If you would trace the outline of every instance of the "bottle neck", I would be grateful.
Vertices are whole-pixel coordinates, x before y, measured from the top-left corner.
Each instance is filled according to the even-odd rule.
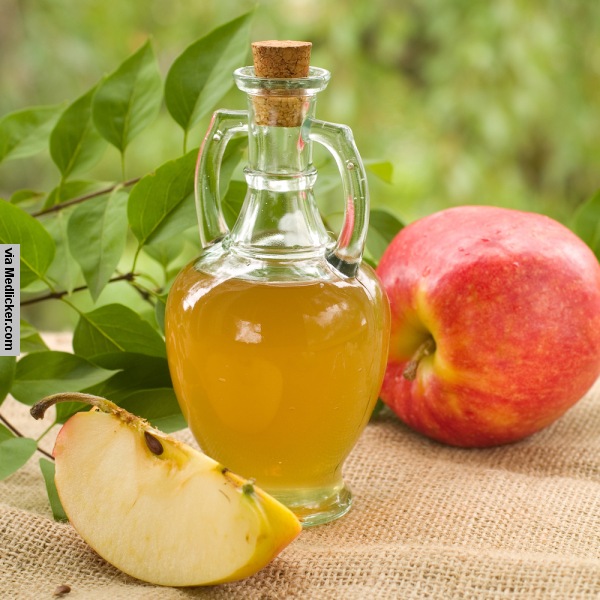
[[[248,169],[273,175],[295,175],[308,170],[312,162],[312,142],[304,140],[302,136],[302,123],[308,118],[314,118],[316,106],[316,96],[277,96],[248,94],[249,132]]]
[[[256,103],[256,97],[251,95],[249,99],[249,138],[248,163],[245,172],[248,189],[240,215],[231,233],[231,240],[240,252],[280,259],[316,256],[323,253],[331,240],[324,227],[314,198],[313,189],[317,174],[312,164],[312,142],[303,140],[301,123],[295,126],[286,126],[262,124],[269,121],[264,111],[264,103]],[[315,114],[315,97],[302,97],[302,120]],[[287,98],[281,97],[278,108],[279,112],[284,109]],[[291,98],[297,105],[298,97]]]

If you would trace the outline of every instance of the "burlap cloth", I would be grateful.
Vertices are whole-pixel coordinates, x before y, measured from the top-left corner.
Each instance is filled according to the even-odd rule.
[[[122,574],[95,554],[67,524],[57,524],[52,520],[36,455],[26,467],[0,483],[0,599],[50,599],[58,585],[67,584],[72,588],[66,598],[114,600],[195,598],[261,600],[286,598],[352,600],[380,599],[557,599],[600,598],[600,385],[593,390],[553,426],[523,442],[505,447],[483,450],[463,450],[442,446],[413,433],[387,413],[369,425],[346,464],[345,475],[355,494],[354,506],[346,517],[329,525],[307,530],[262,572],[241,582],[206,588],[173,589],[147,585]],[[29,433],[39,432],[43,425],[32,421],[17,403],[8,401],[1,411]]]

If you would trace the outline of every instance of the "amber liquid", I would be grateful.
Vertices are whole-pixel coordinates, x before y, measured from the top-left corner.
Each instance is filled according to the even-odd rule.
[[[377,398],[384,370],[387,351],[388,309],[374,302],[372,290],[355,279],[318,282],[277,284],[231,279],[221,282],[189,265],[178,277],[169,295],[166,324],[168,357],[175,390],[185,417],[193,433],[204,451],[232,470],[248,478],[255,478],[259,485],[273,494],[286,497],[295,490],[329,490],[341,485],[341,467],[369,418]],[[363,277],[363,283],[373,283],[374,276],[370,270]]]

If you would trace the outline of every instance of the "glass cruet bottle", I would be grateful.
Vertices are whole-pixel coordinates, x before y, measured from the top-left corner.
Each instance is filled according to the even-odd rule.
[[[389,332],[389,306],[373,270],[361,261],[368,223],[368,194],[364,168],[349,128],[314,118],[316,94],[328,84],[329,72],[309,66],[310,42],[254,42],[254,66],[237,69],[233,75],[238,88],[248,95],[248,111],[216,111],[199,154],[196,176],[196,196],[203,252],[179,273],[168,296],[165,325],[168,359],[175,392],[187,422],[203,451],[231,470],[251,479],[293,510],[305,526],[325,523],[345,514],[351,505],[351,492],[342,479],[342,465],[368,421],[378,395],[386,364]],[[317,175],[312,163],[312,142],[323,144],[333,155],[341,173],[345,198],[345,219],[337,241],[325,229],[312,192]],[[219,199],[219,169],[227,142],[238,133],[248,136],[248,163],[244,172],[249,187],[239,216],[231,231],[226,225]]]

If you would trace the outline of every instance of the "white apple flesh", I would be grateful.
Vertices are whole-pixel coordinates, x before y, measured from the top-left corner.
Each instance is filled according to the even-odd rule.
[[[211,458],[151,427],[147,422],[132,415],[107,400],[78,394],[63,394],[40,401],[31,412],[37,418],[54,401],[89,401],[97,407],[88,412],[77,413],[68,420],[59,432],[54,449],[56,486],[67,517],[83,539],[107,561],[129,575],[154,584],[170,586],[205,585],[237,580],[253,574],[265,566],[301,532],[300,522],[291,511],[248,481],[232,473]]]

